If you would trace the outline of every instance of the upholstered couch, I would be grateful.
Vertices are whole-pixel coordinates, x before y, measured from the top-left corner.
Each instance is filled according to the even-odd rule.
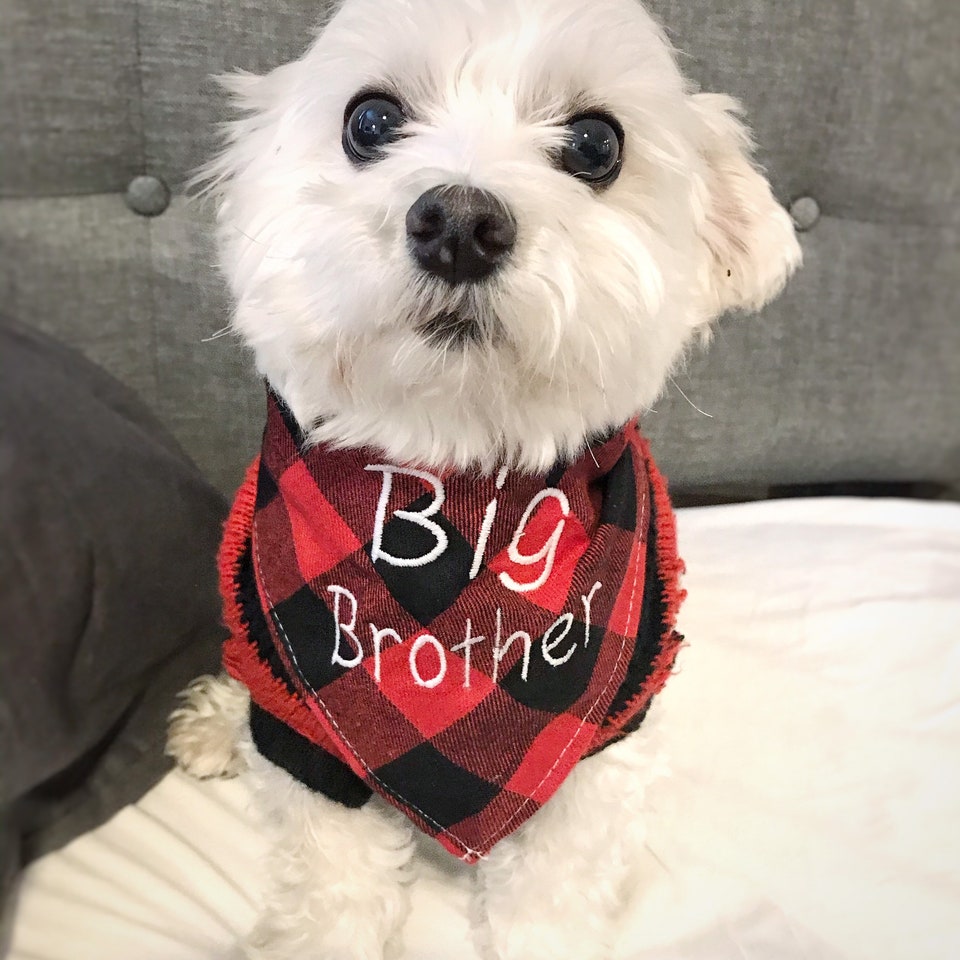
[[[214,268],[207,207],[186,197],[190,173],[213,151],[225,104],[209,76],[232,68],[265,71],[305,49],[326,0],[0,0],[0,312],[74,347],[132,389],[151,412],[83,365],[62,380],[67,361],[56,346],[35,346],[32,334],[0,332],[0,401],[18,429],[0,421],[0,559],[0,604],[0,749],[0,788],[20,769],[30,790],[20,822],[11,823],[10,791],[0,790],[0,885],[21,860],[49,850],[139,796],[160,774],[163,718],[180,683],[215,662],[218,641],[211,558],[223,506],[152,420],[159,419],[224,495],[232,491],[255,448],[262,423],[263,391],[242,351],[224,331],[231,311]],[[759,318],[727,318],[719,326],[710,352],[696,352],[644,422],[676,494],[716,487],[745,498],[777,486],[808,491],[832,483],[927,484],[960,492],[960,2],[946,0],[648,0],[681,51],[684,70],[706,89],[733,93],[745,103],[770,178],[800,232],[806,265],[782,297]],[[51,547],[42,559],[62,593],[48,608],[62,650],[82,649],[88,670],[110,694],[48,714],[49,726],[32,722],[28,691],[8,665],[45,661],[36,630],[9,628],[34,614],[11,571],[39,543]],[[141,475],[116,499],[102,486],[95,501],[67,490],[62,501],[82,506],[85,523],[61,525],[98,543],[34,537],[46,507],[31,501],[47,487],[25,473],[31,463],[60,464],[46,479],[79,478],[53,426],[33,431],[29,419],[69,403],[75,441],[102,473],[97,423],[110,423],[110,464],[129,463],[127,444],[140,444]],[[89,587],[74,558],[105,558],[111,575]],[[164,516],[190,529],[191,564],[176,563],[181,541]],[[117,684],[101,658],[136,650]],[[184,581],[196,606],[181,604],[163,572]],[[141,570],[154,588],[131,596],[127,581]],[[53,671],[47,677],[71,690],[77,670]],[[140,546],[167,551],[160,555],[124,562]],[[34,645],[27,661],[15,653],[15,643]],[[53,367],[30,366],[42,353],[54,358]],[[6,691],[27,708],[18,713],[3,699]],[[61,391],[51,403],[35,402],[49,388]],[[161,524],[163,537],[140,535]],[[31,361],[13,357],[14,341]],[[37,611],[48,595],[34,590]]]
[[[745,103],[777,194],[794,213],[807,264],[782,298],[759,318],[723,322],[709,354],[695,356],[645,422],[676,489],[733,484],[805,484],[829,481],[956,481],[960,474],[960,327],[957,296],[960,271],[960,55],[960,5],[953,0],[737,0],[651,0],[682,54],[684,69],[705,88],[733,93]],[[230,337],[210,339],[228,323],[229,308],[212,264],[206,209],[187,202],[184,185],[197,164],[211,152],[224,103],[208,76],[231,68],[265,71],[307,46],[322,0],[0,0],[0,301],[5,311],[75,346],[136,390],[223,492],[235,486],[260,430],[262,396],[249,364]]]

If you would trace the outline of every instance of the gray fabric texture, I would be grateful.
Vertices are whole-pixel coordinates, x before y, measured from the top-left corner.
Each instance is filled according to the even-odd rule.
[[[682,68],[705,89],[731,92],[744,102],[772,182],[784,204],[805,196],[817,200],[822,216],[802,237],[807,265],[782,298],[756,318],[723,321],[710,352],[695,354],[644,424],[676,490],[715,485],[894,479],[956,481],[960,476],[960,326],[957,319],[960,213],[960,5],[953,0],[802,0],[796,3],[650,0],[681,53]],[[139,392],[218,487],[232,490],[255,447],[262,419],[259,385],[231,338],[200,342],[226,325],[229,308],[213,268],[205,210],[182,199],[187,177],[215,146],[214,124],[226,114],[210,75],[233,67],[263,71],[304,50],[325,3],[243,0],[0,0],[0,296],[7,307],[77,346]],[[138,215],[122,202],[128,184],[137,174],[160,177],[175,194],[169,209],[152,220]]]
[[[221,639],[214,556],[227,506],[133,393],[80,356],[33,330],[0,320],[0,673],[0,858],[0,878],[9,879],[13,868],[69,840],[140,797],[167,769],[162,746],[166,719],[177,694],[194,676],[217,669]]]

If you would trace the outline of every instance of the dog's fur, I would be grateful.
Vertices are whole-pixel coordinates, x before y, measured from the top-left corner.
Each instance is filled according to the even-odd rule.
[[[227,81],[244,116],[231,126],[227,149],[207,172],[218,200],[221,261],[236,301],[235,328],[253,351],[258,365],[314,441],[375,447],[393,460],[449,467],[504,465],[540,470],[582,449],[587,437],[627,420],[653,402],[687,344],[726,309],[759,307],[778,292],[801,258],[791,223],[750,158],[750,139],[730,98],[693,92],[681,77],[664,34],[633,0],[346,0],[302,58],[263,77],[238,75]],[[169,748],[187,770],[204,777],[250,770],[277,838],[268,900],[245,950],[257,960],[376,960],[389,955],[404,920],[407,884],[414,875],[412,824],[377,798],[358,811],[340,807],[297,783],[255,753],[246,726],[246,691],[231,679],[202,678],[172,718]],[[476,929],[485,953],[501,960],[598,960],[609,957],[622,885],[643,833],[642,800],[656,754],[646,728],[579,765],[549,804],[475,868]],[[474,185],[500,198],[517,220],[518,240],[509,263],[483,284],[454,286],[424,274],[409,254],[405,225],[407,210],[428,188],[450,184]],[[560,169],[555,160],[571,115],[598,108],[617,118],[625,133],[623,170],[614,185],[600,192]],[[392,90],[415,117],[381,160],[358,169],[340,146],[345,107],[360,90]],[[482,334],[465,342],[439,344],[424,331],[444,314],[470,318]]]

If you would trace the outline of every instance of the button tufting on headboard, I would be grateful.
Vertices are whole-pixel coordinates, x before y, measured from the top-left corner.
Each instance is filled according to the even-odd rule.
[[[156,176],[142,175],[133,178],[128,186],[125,196],[125,200],[129,208],[136,213],[148,217],[158,216],[166,210],[170,202],[170,192],[166,184]]]

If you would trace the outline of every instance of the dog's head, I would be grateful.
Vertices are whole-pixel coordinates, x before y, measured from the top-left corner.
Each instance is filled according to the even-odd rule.
[[[663,34],[635,0],[345,0],[304,56],[264,77],[239,75],[227,81],[245,115],[232,126],[228,148],[210,169],[218,192],[222,261],[236,299],[236,327],[255,353],[258,365],[315,440],[374,445],[396,460],[449,465],[512,463],[537,469],[577,450],[588,436],[624,422],[653,401],[691,335],[727,308],[757,308],[777,292],[800,259],[791,223],[749,158],[750,141],[728,98],[692,93],[681,77]]]

